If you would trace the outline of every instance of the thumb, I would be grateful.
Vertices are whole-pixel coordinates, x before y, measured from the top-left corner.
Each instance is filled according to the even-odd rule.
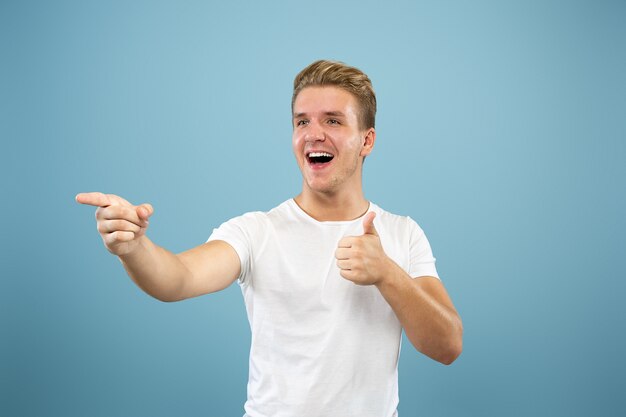
[[[136,211],[138,216],[143,220],[147,221],[150,216],[154,213],[154,210],[151,204],[145,203],[138,206],[136,207]]]
[[[376,213],[374,212],[369,212],[371,213],[367,213],[363,220],[363,226],[364,234],[375,235],[373,236],[378,236],[378,234],[374,226],[373,222],[376,215]]]

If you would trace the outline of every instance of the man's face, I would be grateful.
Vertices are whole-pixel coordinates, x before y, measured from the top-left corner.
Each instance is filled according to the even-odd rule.
[[[350,93],[340,88],[331,86],[318,86],[304,88],[298,95],[293,105],[293,134],[292,143],[295,156],[303,176],[304,185],[313,191],[325,193],[335,193],[345,188],[361,187],[361,169],[363,157],[369,154],[373,146],[375,135],[374,129],[360,130],[358,114],[359,108],[355,97]]]

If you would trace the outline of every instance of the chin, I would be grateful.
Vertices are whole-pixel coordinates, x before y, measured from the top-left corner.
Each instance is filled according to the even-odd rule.
[[[311,191],[315,193],[326,194],[331,194],[335,193],[337,188],[336,185],[327,183],[323,184],[307,183],[307,188]]]

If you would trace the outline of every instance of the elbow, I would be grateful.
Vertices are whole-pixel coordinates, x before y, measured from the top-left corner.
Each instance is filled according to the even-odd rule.
[[[159,286],[143,286],[138,284],[143,291],[148,295],[157,300],[166,303],[170,303],[184,300],[188,297],[185,297],[184,290],[181,282],[177,285]]]
[[[445,333],[436,338],[432,339],[430,344],[421,344],[421,349],[414,342],[414,346],[421,352],[432,359],[444,365],[451,365],[461,355],[463,348],[463,327],[459,318]]]
[[[144,289],[144,292],[153,298],[161,302],[166,303],[171,303],[184,300],[186,298],[182,296],[181,291],[162,291],[164,290],[158,291],[148,291]]]
[[[441,356],[437,360],[441,363],[445,365],[449,365],[453,363],[461,354],[463,349],[463,327],[461,321],[459,320],[457,325],[453,334],[449,339],[444,349],[441,350]]]
[[[441,363],[444,365],[450,365],[461,355],[462,351],[462,342],[457,345],[452,346],[437,359]]]
[[[440,339],[439,343],[433,344],[429,346],[428,345],[416,343],[412,341],[412,343],[416,350],[436,361],[444,365],[451,365],[461,355],[463,347],[462,332],[461,332],[453,336],[448,337],[444,339]]]
[[[165,303],[171,303],[175,302],[180,301],[180,299],[164,297],[156,296],[154,296],[152,297],[159,301]]]
[[[181,301],[186,299],[178,294],[174,295],[175,294],[148,294],[150,295],[157,300],[162,302],[165,303],[171,303]]]

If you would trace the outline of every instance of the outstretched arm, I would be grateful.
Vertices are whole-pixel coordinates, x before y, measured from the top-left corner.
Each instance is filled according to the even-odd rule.
[[[162,301],[177,301],[224,289],[236,279],[240,272],[240,265],[238,255],[230,245],[222,241],[212,241],[177,255],[155,244],[145,235],[153,209],[150,204],[135,206],[119,196],[95,192],[78,194],[75,199],[79,203],[98,207],[96,211],[97,228],[107,249],[113,254],[118,256],[129,275],[140,288],[150,295]]]
[[[461,354],[463,328],[461,320],[441,281],[434,277],[424,277],[412,278],[406,272],[384,253],[378,234],[373,224],[375,213],[370,213],[363,219],[364,232],[363,236],[346,237],[340,241],[336,252],[337,264],[343,277],[360,285],[375,285],[394,311],[411,342],[418,351],[444,364],[451,364]]]

